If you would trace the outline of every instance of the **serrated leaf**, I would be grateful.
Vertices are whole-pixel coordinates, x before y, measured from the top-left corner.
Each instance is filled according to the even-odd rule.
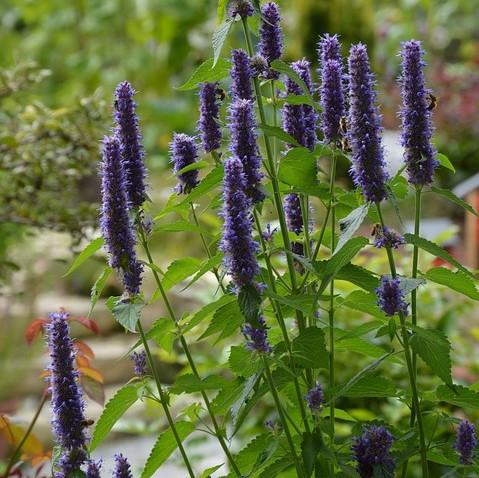
[[[411,347],[431,369],[431,370],[447,384],[452,384],[450,352],[451,346],[445,335],[440,330],[430,330],[415,326],[412,326],[414,333],[410,340]]]
[[[219,165],[212,169],[208,174],[185,198],[180,204],[188,204],[192,202],[198,198],[203,196],[212,190],[223,181],[224,169],[223,165]]]
[[[145,464],[145,467],[141,475],[141,478],[150,478],[156,471],[168,458],[175,450],[178,446],[173,433],[172,429],[168,429],[161,434],[156,441]],[[175,427],[181,441],[183,441],[194,431],[195,427],[193,423],[184,421],[175,421]]]
[[[199,259],[191,257],[183,257],[183,258],[173,261],[168,267],[162,280],[163,288],[167,291],[180,282],[186,279],[195,273],[198,269],[201,263]]]
[[[211,314],[227,304],[236,301],[236,297],[232,295],[222,295],[219,299],[204,306],[189,319],[187,324],[182,327],[183,332],[185,333],[195,327]]]
[[[456,172],[454,167],[448,157],[441,153],[437,153],[436,158],[439,162],[441,166],[453,172],[454,173]]]
[[[336,339],[337,343],[343,340],[360,337],[380,328],[384,323],[383,321],[374,320],[353,328],[348,332],[344,335]],[[348,296],[348,301],[349,298],[354,292]],[[361,291],[354,291],[357,292],[363,292]]]
[[[281,128],[268,125],[264,124],[260,124],[259,126],[263,133],[268,136],[275,137],[288,144],[293,145],[300,148],[300,144],[292,136],[287,133]]]
[[[310,368],[323,368],[327,369],[329,366],[329,357],[326,349],[324,333],[322,330],[316,327],[308,327],[295,338],[292,343],[292,351],[294,358],[294,363]]]
[[[220,376],[209,376],[202,379],[192,374],[185,374],[178,377],[173,385],[169,390],[172,393],[178,395],[182,393],[192,393],[209,390],[217,390],[229,385],[231,383]]]
[[[385,314],[381,311],[377,305],[377,298],[375,294],[364,291],[359,290],[355,290],[342,300],[338,298],[338,303],[342,306],[355,310],[366,313],[383,320],[383,321],[387,320]]]
[[[176,89],[182,91],[195,89],[198,84],[205,82],[214,82],[223,79],[229,75],[230,62],[227,59],[219,58],[214,65],[214,59],[210,58],[200,65],[188,80]]]
[[[338,351],[342,350],[346,352],[353,352],[370,357],[374,358],[378,358],[384,355],[384,348],[369,342],[361,338],[354,338],[346,339],[336,342],[336,348]],[[399,360],[397,357],[393,357],[392,360],[396,361]]]
[[[258,318],[259,312],[259,308],[261,304],[262,300],[260,295],[257,289],[254,285],[250,285],[242,287],[238,295],[238,304],[241,311],[246,321],[254,327],[258,327],[260,326]]]
[[[237,376],[241,376],[246,378],[258,372],[261,367],[261,362],[254,357],[242,344],[238,346],[232,346],[230,349],[230,353],[228,361],[230,370],[236,374]]]
[[[343,393],[342,396],[351,398],[370,397],[392,397],[396,396],[396,389],[393,383],[389,380],[383,377],[375,375],[367,375],[357,382],[350,388]]]
[[[279,72],[284,74],[294,81],[303,91],[306,96],[310,96],[308,88],[304,81],[302,79],[291,66],[280,60],[274,60],[271,64],[271,68]]]
[[[95,282],[91,290],[91,299],[89,311],[87,317],[90,317],[99,298],[104,288],[109,277],[113,271],[112,267],[106,266],[101,273]]]
[[[312,153],[306,148],[293,148],[289,150],[280,162],[278,174],[280,181],[291,186],[296,190],[302,192],[307,193],[316,189],[318,185],[317,173],[318,175],[316,159]]]
[[[219,464],[208,468],[204,470],[201,474],[199,478],[211,478],[211,476],[212,474],[223,466],[223,464]]]
[[[479,409],[479,393],[473,391],[466,387],[458,385],[453,385],[452,390],[449,386],[441,385],[436,389],[435,393],[438,400],[446,402],[459,407],[464,408]]]
[[[379,279],[370,271],[360,266],[350,263],[343,266],[334,279],[339,280],[344,280],[356,285],[370,292],[374,292],[379,284]]]
[[[412,234],[405,234],[404,236],[407,243],[414,245],[435,256],[439,257],[447,262],[448,262],[466,274],[474,278],[473,274],[456,260],[446,251],[435,243],[420,237],[418,237]]]
[[[160,318],[154,322],[150,329],[146,332],[145,336],[147,340],[153,340],[168,353],[172,352],[173,343],[176,336],[175,334],[176,328],[174,323],[171,319],[167,318]],[[129,354],[139,346],[142,344],[142,340],[140,338],[129,350],[127,354]]]
[[[409,188],[408,183],[406,178],[400,175],[396,175],[392,180],[387,183],[389,187],[394,196],[400,199],[404,199],[407,195]]]
[[[305,468],[306,476],[310,477],[314,469],[316,458],[320,451],[323,445],[322,434],[321,430],[317,427],[313,432],[307,433],[308,432],[303,433],[302,437],[301,450],[301,454]]]
[[[113,301],[109,299],[107,302],[107,306],[111,311],[115,320],[127,330],[136,333],[136,326],[141,317],[140,313],[144,305],[143,303],[134,299],[127,299],[120,297],[118,298],[113,298]]]
[[[317,304],[318,299],[316,295],[310,294],[293,295],[281,296],[270,291],[270,290],[266,290],[262,293],[266,296],[278,302],[283,305],[290,307],[295,310],[299,310],[308,315],[312,313],[313,305]],[[329,296],[320,296],[318,300],[325,300],[329,299]]]
[[[468,203],[454,194],[452,191],[432,186],[431,189],[434,192],[445,198],[476,216],[479,216],[478,212]]]
[[[305,104],[310,106],[314,108],[318,108],[318,104],[315,102],[311,96],[301,95],[288,95],[283,98],[277,100],[278,104],[286,103],[292,105],[301,105]]]
[[[237,301],[236,301],[225,304],[215,312],[212,320],[205,332],[200,336],[198,340],[201,340],[215,334],[219,334],[217,341],[230,336],[239,330],[240,326],[244,323],[244,317],[239,308]]]
[[[460,271],[454,272],[448,269],[441,267],[431,269],[424,274],[427,280],[443,285],[468,297],[475,300],[479,300],[479,293],[473,280],[467,275]]]
[[[220,56],[223,45],[227,37],[232,25],[234,22],[234,18],[229,17],[224,20],[217,28],[213,34],[212,39],[213,52],[214,56],[213,66],[216,64]]]
[[[190,286],[196,282],[205,274],[210,271],[219,266],[223,259],[223,252],[217,252],[214,256],[210,258],[203,262],[198,271],[191,280],[182,290],[183,291],[190,287]]]
[[[366,203],[353,210],[348,216],[344,218],[339,221],[340,233],[339,240],[334,252],[336,254],[346,243],[353,235],[361,225],[366,217],[368,213],[369,208],[369,204]]]
[[[90,452],[97,448],[105,439],[115,424],[131,406],[135,403],[138,398],[138,389],[142,384],[129,384],[118,390],[112,398],[108,401],[103,410],[101,415],[96,424],[89,447]]]
[[[98,238],[93,239],[76,257],[67,272],[61,277],[65,277],[69,275],[85,262],[88,259],[103,246],[104,242],[103,236]]]
[[[195,224],[185,221],[175,221],[177,222],[166,224],[156,224],[152,232],[152,233],[173,232],[206,232],[205,230],[199,227]]]
[[[254,388],[260,379],[262,374],[258,373],[246,379],[240,392],[237,399],[230,408],[230,411],[233,424],[234,432],[236,432],[239,426],[239,422],[240,414],[243,408],[247,403],[254,391]]]

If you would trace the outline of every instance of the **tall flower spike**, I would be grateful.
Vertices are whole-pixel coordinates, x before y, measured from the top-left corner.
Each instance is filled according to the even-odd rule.
[[[397,313],[401,312],[407,315],[407,309],[408,305],[404,299],[404,294],[400,287],[400,282],[399,278],[392,278],[385,276],[383,276],[380,281],[379,287],[375,290],[377,297],[377,303],[379,307],[386,315],[391,316],[395,315]]]
[[[301,208],[299,196],[295,193],[292,193],[285,196],[284,201],[284,208],[288,229],[298,235],[302,232],[304,227]]]
[[[430,184],[433,180],[434,171],[439,162],[435,159],[436,152],[431,143],[433,129],[431,117],[430,98],[430,90],[426,89],[423,69],[426,64],[423,60],[424,52],[419,41],[412,40],[403,43],[401,52],[402,60],[402,71],[399,81],[401,87],[402,105],[399,114],[402,123],[401,144],[405,149],[405,160],[407,167],[408,179],[411,184],[421,186]]]
[[[88,465],[86,473],[86,478],[101,478],[100,472],[101,470],[102,462],[101,460],[97,461],[89,460]]]
[[[133,98],[135,91],[127,80],[118,85],[115,91],[114,116],[116,123],[116,132],[120,142],[121,155],[125,174],[126,190],[130,208],[136,208],[141,207],[146,198],[146,188],[145,184],[146,176],[146,169],[143,161],[144,157],[144,152],[138,118],[136,112],[136,104]]]
[[[390,475],[394,471],[395,463],[390,454],[390,449],[394,441],[394,439],[390,432],[383,426],[371,426],[364,429],[363,434],[359,437],[354,437],[352,448],[357,465],[356,469],[361,478],[373,478],[375,471],[382,470],[385,477]]]
[[[115,455],[114,458],[115,462],[115,466],[112,474],[113,478],[132,478],[131,468],[129,463],[126,457],[124,457],[121,453]]]
[[[201,84],[199,93],[200,103],[200,117],[198,123],[198,130],[200,134],[204,150],[208,153],[220,148],[222,135],[219,120],[219,104],[218,95],[219,85],[217,82],[211,83],[207,82]]]
[[[251,61],[247,53],[241,49],[232,50],[231,56],[232,60],[232,66],[230,74],[232,79],[231,90],[233,100],[240,99],[252,100],[253,96],[252,85],[251,81],[252,77],[252,70]]]
[[[341,56],[340,51],[341,45],[339,41],[339,37],[336,35],[332,35],[326,34],[320,38],[318,45],[318,53],[319,61],[321,68],[324,68],[325,63],[330,60],[341,62]]]
[[[193,137],[187,135],[182,133],[175,133],[169,146],[170,154],[170,160],[173,165],[173,170],[179,181],[174,190],[179,194],[187,194],[199,184],[198,176],[199,174],[197,169],[191,170],[184,173],[178,174],[178,172],[187,166],[196,162],[198,158],[197,146]]]
[[[460,463],[464,465],[468,465],[472,464],[473,452],[477,445],[477,439],[476,435],[475,426],[467,420],[462,420],[457,430],[456,440],[454,444],[454,448],[456,449],[460,456]]]
[[[263,5],[261,9],[261,24],[259,34],[258,52],[260,56],[264,58],[269,67],[273,61],[282,57],[283,47],[281,24],[280,26],[281,19],[278,5],[274,2],[270,2]],[[267,79],[275,79],[279,78],[279,72],[269,69],[262,75]]]
[[[77,469],[87,460],[86,443],[87,439],[84,426],[85,417],[84,412],[85,407],[78,381],[78,373],[74,366],[75,355],[72,341],[69,334],[68,313],[62,312],[50,314],[50,321],[47,327],[48,344],[50,355],[50,383],[52,414],[52,427],[57,445],[61,448],[62,454],[57,464],[58,471],[55,477],[64,478]]]
[[[262,176],[261,169],[261,159],[257,143],[256,122],[254,116],[254,109],[252,100],[246,100],[240,99],[235,101],[230,105],[228,118],[230,130],[231,138],[230,150],[232,155],[240,159],[243,165],[243,170],[246,182],[246,193],[253,203],[258,203],[264,199],[264,195],[260,188]]]
[[[366,46],[361,44],[351,46],[348,62],[349,66],[349,94],[350,106],[348,126],[348,137],[352,152],[352,163],[351,172],[355,185],[361,187],[365,200],[377,203],[386,198],[385,182],[387,178],[385,167],[384,154],[381,139],[381,117],[375,104],[376,96],[374,88],[375,82],[374,76],[370,69],[369,61]]]
[[[256,254],[258,250],[258,245],[252,238],[252,219],[250,211],[251,203],[246,194],[246,180],[242,163],[238,157],[232,156],[225,161],[223,200],[224,205],[222,213],[224,220],[221,248],[225,255],[224,263],[227,270],[231,276],[238,291],[245,286],[255,285],[255,277],[259,272]]]
[[[110,258],[110,266],[122,272],[122,281],[127,292],[131,294],[139,293],[141,282],[142,265],[137,261],[135,249],[135,238],[132,224],[129,217],[125,178],[120,155],[120,146],[117,137],[104,137],[103,143],[102,160],[100,171],[102,186],[102,200],[100,216],[100,226]]]

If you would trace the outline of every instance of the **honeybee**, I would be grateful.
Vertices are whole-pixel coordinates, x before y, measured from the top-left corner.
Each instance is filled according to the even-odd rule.
[[[219,86],[216,90],[216,95],[219,101],[224,101],[226,97],[226,93],[224,89],[220,87]]]
[[[345,135],[347,132],[347,118],[344,116],[343,115],[340,119],[339,124],[339,132],[343,135]]]
[[[82,428],[86,428],[92,426],[94,424],[94,420],[92,419],[84,419],[80,424],[80,425]]]
[[[382,233],[382,228],[381,224],[377,223],[375,224],[374,224],[372,229],[371,232],[371,236],[376,236]]]
[[[437,107],[438,103],[438,98],[434,95],[432,93],[428,93],[428,96],[429,104],[427,109],[430,111],[434,110]]]
[[[352,151],[349,144],[348,140],[346,137],[342,137],[344,138],[341,138],[341,148],[343,152],[350,152]]]

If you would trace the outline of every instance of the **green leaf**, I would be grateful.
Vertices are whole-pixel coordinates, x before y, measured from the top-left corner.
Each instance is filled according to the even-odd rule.
[[[375,294],[366,292],[364,291],[356,290],[352,292],[344,299],[338,298],[338,304],[349,308],[355,310],[366,313],[383,320],[386,321],[387,319],[385,315],[379,308],[377,305],[377,298]]]
[[[467,275],[460,271],[454,272],[446,268],[440,267],[430,269],[424,275],[427,280],[443,285],[468,297],[475,300],[479,300],[479,293],[473,280]]]
[[[85,262],[88,259],[103,246],[104,242],[103,236],[98,238],[93,239],[82,251],[79,255],[77,255],[73,262],[68,270],[62,277],[65,277],[69,275]]]
[[[167,270],[162,280],[163,288],[167,291],[180,282],[184,280],[192,275],[197,272],[201,262],[199,259],[191,257],[184,257],[174,261],[169,265]]]
[[[145,467],[141,475],[141,478],[150,478],[156,471],[168,458],[175,450],[178,445],[172,430],[169,428],[159,436],[155,443],[145,464]],[[190,434],[194,431],[195,427],[193,423],[184,421],[175,421],[175,427],[181,441],[185,440]]]
[[[258,318],[259,310],[262,300],[260,295],[257,289],[254,285],[250,285],[241,288],[240,292],[238,295],[238,304],[241,311],[246,321],[254,327],[259,327],[259,323]]]
[[[318,428],[313,429],[313,432],[307,433],[308,432],[303,433],[303,437],[301,445],[301,453],[306,471],[306,476],[310,477],[314,469],[316,458],[320,451],[323,446],[322,431]]]
[[[361,288],[370,292],[374,292],[379,284],[379,279],[370,271],[360,266],[353,264],[346,264],[337,274],[335,278],[337,280],[344,280],[356,285]]]
[[[223,464],[219,464],[208,468],[203,471],[199,477],[200,478],[211,478],[211,475],[216,471],[223,466]]]
[[[292,309],[301,311],[306,314],[310,314],[314,311],[312,309],[314,304],[316,304],[318,300],[325,300],[329,299],[329,296],[320,296],[319,298],[314,294],[289,295],[285,296],[281,296],[272,292],[267,289],[262,294],[280,303],[281,304],[292,308]]]
[[[412,326],[414,333],[410,340],[411,347],[431,369],[431,370],[447,384],[452,384],[450,352],[451,346],[445,335],[440,330],[430,330],[415,326]]]
[[[185,333],[195,327],[211,314],[219,309],[229,303],[236,302],[236,297],[232,295],[223,295],[217,300],[206,305],[193,315],[189,320],[187,324],[182,327],[183,333]]]
[[[440,385],[436,390],[435,393],[438,400],[446,402],[459,407],[464,408],[479,409],[479,393],[473,391],[466,387],[458,385],[453,385],[452,388],[444,385]]]
[[[198,84],[205,82],[214,82],[223,79],[229,75],[230,62],[226,59],[220,57],[214,65],[214,58],[210,58],[200,65],[192,75],[184,84],[176,89],[182,91],[195,89]]]
[[[368,213],[369,208],[369,204],[365,203],[352,211],[348,216],[344,218],[339,221],[340,233],[339,240],[334,252],[336,254],[346,243],[353,235],[356,231],[361,225],[366,217]]]
[[[191,280],[182,290],[183,291],[190,287],[190,286],[196,282],[205,274],[210,271],[219,266],[223,259],[223,252],[217,252],[214,256],[203,262],[198,271],[195,275]]]
[[[209,390],[218,390],[230,384],[227,380],[218,375],[212,375],[202,379],[192,374],[184,374],[177,378],[173,386],[170,387],[169,391],[174,394],[191,393]]]
[[[392,397],[396,396],[396,389],[393,383],[389,380],[383,377],[376,375],[367,375],[357,382],[342,394],[342,396],[351,398],[370,397]]]
[[[468,203],[454,194],[452,191],[432,186],[431,190],[466,210],[475,216],[479,216],[478,212]]]
[[[226,13],[226,9],[229,2],[229,0],[218,0],[217,11],[216,19],[218,25],[222,23],[224,19]]]
[[[246,378],[258,372],[261,367],[261,362],[257,360],[255,356],[242,345],[238,346],[232,346],[230,349],[230,353],[228,361],[229,367],[237,376],[241,376]]]
[[[406,178],[400,175],[396,175],[392,180],[387,183],[391,191],[396,198],[403,199],[407,196],[409,188],[408,183]]]
[[[314,108],[318,108],[318,104],[315,102],[311,96],[301,95],[289,95],[285,97],[277,100],[278,103],[286,103],[292,105],[301,105],[305,104],[313,107]]]
[[[136,333],[136,326],[141,317],[140,313],[145,304],[137,299],[133,299],[118,297],[120,298],[110,298],[107,302],[107,306],[111,311],[115,320],[127,330]]]
[[[215,66],[220,56],[223,45],[234,22],[234,18],[229,17],[220,24],[213,34],[212,38],[212,42],[214,57],[213,66]]]
[[[205,232],[204,230],[196,225],[186,221],[175,221],[177,222],[166,224],[156,224],[153,230],[153,233],[174,232]]]
[[[349,352],[353,352],[370,357],[375,358],[381,357],[384,353],[384,349],[379,346],[369,342],[361,338],[356,337],[342,340],[336,342],[336,350],[341,351]],[[398,357],[394,357],[390,360],[397,361],[400,359]]]
[[[300,333],[301,334],[292,341],[292,350],[295,364],[298,364],[308,368],[323,368],[327,369],[329,366],[329,359],[325,344],[324,332],[320,329],[316,327],[308,327]]]
[[[296,72],[291,66],[284,62],[280,60],[274,60],[271,64],[271,68],[279,72],[284,74],[294,81],[303,91],[303,94],[310,96],[307,86],[300,76]]]
[[[278,176],[280,180],[284,183],[294,187],[297,190],[306,193],[313,190],[318,187],[317,170],[317,166],[316,159],[312,153],[306,148],[292,148],[287,153],[280,161]]]
[[[344,410],[335,408],[334,413],[335,419],[338,419],[351,422],[357,422],[358,420],[345,411]],[[323,409],[320,414],[321,417],[329,417],[330,415],[330,408],[329,407]]]
[[[126,385],[116,392],[114,396],[108,401],[103,410],[101,415],[96,424],[90,444],[89,449],[91,453],[98,445],[102,443],[109,433],[114,425],[129,408],[135,403],[138,398],[138,390],[142,383],[138,383],[136,384],[130,384]]]
[[[473,278],[475,277],[470,271],[463,266],[456,260],[446,251],[442,248],[436,244],[423,238],[414,236],[413,234],[405,234],[405,238],[406,242],[410,244],[415,245],[420,248],[433,255],[439,257],[444,260],[455,266],[455,267]]]
[[[176,328],[174,323],[171,319],[167,318],[160,318],[154,322],[149,331],[145,334],[146,340],[153,340],[168,353],[172,352],[173,343],[176,336]],[[142,344],[142,340],[140,338],[130,349],[127,354],[128,355],[134,350]]]
[[[294,138],[279,127],[270,126],[270,125],[261,124],[259,127],[265,135],[277,138],[288,144],[291,144],[300,148],[300,144]]]
[[[353,328],[348,332],[335,340],[338,342],[349,339],[354,338],[360,337],[380,328],[384,323],[383,321],[375,320],[365,323]],[[348,301],[350,296],[354,294],[354,292],[348,296]],[[357,292],[363,292],[361,291],[354,291]]]
[[[90,318],[96,304],[104,288],[109,277],[113,271],[112,267],[106,266],[101,273],[95,282],[91,290],[91,297],[90,308],[87,317]]]
[[[224,169],[223,165],[219,165],[214,168],[200,183],[200,184],[193,189],[180,204],[188,204],[201,197],[215,188],[219,184],[223,181]]]
[[[441,166],[453,172],[454,173],[456,172],[454,167],[448,157],[441,153],[437,153],[436,158],[439,162]]]
[[[215,312],[212,320],[205,332],[200,336],[198,340],[201,340],[215,334],[219,334],[217,341],[230,336],[235,333],[244,322],[244,317],[236,301],[225,304]]]
[[[201,160],[192,163],[175,172],[175,175],[178,176],[190,171],[202,169],[206,168],[210,166],[209,162],[205,160]]]

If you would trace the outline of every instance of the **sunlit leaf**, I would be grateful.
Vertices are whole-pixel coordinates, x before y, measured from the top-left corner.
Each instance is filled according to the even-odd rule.
[[[67,272],[63,276],[63,277],[67,276],[77,269],[80,266],[89,258],[102,247],[104,243],[104,238],[100,237],[91,241],[83,250],[74,260]]]

